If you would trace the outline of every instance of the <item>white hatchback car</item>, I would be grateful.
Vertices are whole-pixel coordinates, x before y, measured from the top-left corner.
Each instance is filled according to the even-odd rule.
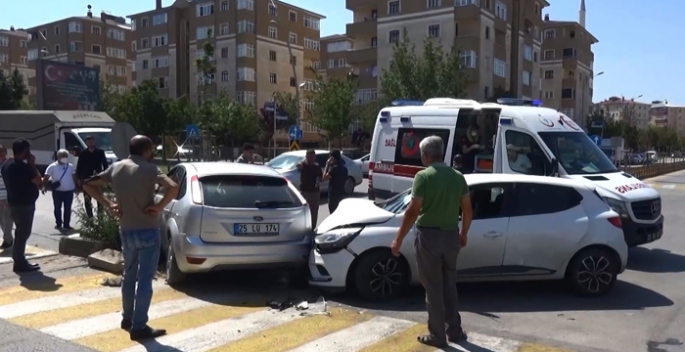
[[[460,253],[457,265],[460,281],[548,280],[565,278],[578,293],[597,297],[612,289],[618,274],[625,270],[628,256],[628,248],[624,239],[619,215],[612,211],[592,187],[574,181],[557,178],[506,174],[473,174],[465,176],[470,188],[474,217],[468,236],[468,244]],[[377,301],[390,299],[401,293],[406,285],[418,283],[414,246],[415,226],[404,240],[399,257],[393,257],[389,247],[397,232],[411,198],[410,189],[384,202],[377,203],[364,199],[345,199],[336,211],[318,226],[314,247],[309,259],[310,285],[320,288],[338,290],[355,290],[364,298]]]

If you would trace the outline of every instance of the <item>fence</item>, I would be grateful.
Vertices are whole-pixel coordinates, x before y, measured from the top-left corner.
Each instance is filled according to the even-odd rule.
[[[619,168],[639,179],[645,179],[654,177],[681,170],[685,170],[685,158],[681,157],[660,157],[657,161],[638,165],[621,164]]]

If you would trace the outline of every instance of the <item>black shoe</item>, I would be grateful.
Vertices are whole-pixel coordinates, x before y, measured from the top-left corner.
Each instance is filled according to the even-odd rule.
[[[0,245],[0,250],[5,250],[11,248],[13,246],[13,242],[10,242],[4,241],[2,245]]]
[[[463,342],[468,340],[468,336],[466,332],[462,329],[460,329],[458,333],[452,335],[448,335],[448,341],[452,343],[458,343]]]
[[[60,225],[56,225],[54,228],[58,230],[61,230],[62,228],[62,226]]]
[[[71,231],[74,229],[70,226],[64,226],[63,229],[67,231]]]
[[[130,339],[135,341],[140,340],[148,339],[152,339],[160,337],[166,335],[167,331],[164,329],[154,329],[146,325],[145,328],[138,330],[130,330]]]
[[[12,270],[16,273],[24,273],[38,271],[40,270],[40,266],[38,264],[32,263],[28,263],[27,261],[27,263],[19,265],[15,265]]]
[[[132,327],[132,321],[127,319],[122,319],[121,324],[121,329],[128,331],[130,331]]]

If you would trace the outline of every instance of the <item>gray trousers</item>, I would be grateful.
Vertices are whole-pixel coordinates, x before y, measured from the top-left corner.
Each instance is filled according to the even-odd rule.
[[[13,228],[13,223],[11,218],[11,214],[9,206],[6,200],[0,200],[0,229],[3,233],[3,241],[10,244],[13,240],[12,230]]]
[[[15,267],[25,265],[29,263],[25,256],[25,251],[27,242],[32,232],[32,228],[35,210],[35,205],[29,206],[11,206],[11,217],[16,226],[14,245],[12,251],[12,259],[13,257]]]
[[[316,229],[318,222],[318,214],[320,203],[320,199],[321,195],[320,192],[300,192],[305,199],[309,205],[311,214],[312,222],[312,229]]]
[[[461,317],[458,310],[458,295],[456,286],[457,276],[457,261],[460,250],[459,230],[443,230],[436,228],[417,227],[418,231],[414,244],[417,262],[419,280],[422,284],[426,292],[426,306],[428,314],[428,329],[430,334],[439,341],[445,341],[448,336],[455,336],[461,332]]]

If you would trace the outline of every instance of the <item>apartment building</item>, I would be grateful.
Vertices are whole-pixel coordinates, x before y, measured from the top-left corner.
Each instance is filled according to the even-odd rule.
[[[593,86],[593,81],[595,77],[603,73],[594,73],[594,56],[591,46],[599,41],[586,28],[586,12],[585,1],[581,0],[578,22],[572,21],[558,21],[550,20],[549,15],[545,15],[544,28],[543,54],[541,59],[542,77],[542,98],[545,106],[558,109],[582,126],[592,106]]]
[[[4,29],[0,29],[0,70],[4,71],[6,75],[16,69],[22,74],[27,84],[30,77],[35,77],[35,71],[29,68],[28,61],[28,33],[25,31],[20,29],[18,30],[11,26],[9,30]]]
[[[469,74],[467,96],[472,99],[482,100],[492,97],[496,88],[510,91],[518,97],[539,99],[540,54],[542,45],[542,10],[550,4],[545,0],[423,0],[419,1],[403,0],[346,0],[346,9],[353,11],[353,23],[348,24],[346,34],[353,42],[346,61],[358,71],[362,82],[360,89],[377,89],[382,70],[389,67],[394,44],[402,38],[404,28],[408,31],[409,38],[420,51],[422,41],[428,36],[449,49],[454,43],[462,49],[461,59]]]
[[[653,101],[649,112],[651,125],[655,126],[668,128],[676,131],[679,136],[685,136],[685,106],[672,104],[667,101]]]
[[[623,97],[614,96],[593,105],[593,111],[598,113],[614,121],[625,121],[641,129],[646,129],[650,126],[652,110],[651,111],[652,104],[637,101],[634,99],[627,99]],[[585,126],[584,121],[581,126]]]
[[[75,16],[36,26],[26,30],[29,34],[30,38],[27,55],[30,68],[35,68],[37,58],[71,63],[99,69],[102,78],[106,79],[113,87],[123,90],[131,86],[132,82],[131,70],[133,57],[131,27],[126,22],[125,18],[111,15],[103,12],[98,16],[93,16],[90,4],[86,16]],[[35,87],[35,80],[31,79],[30,84]]]

